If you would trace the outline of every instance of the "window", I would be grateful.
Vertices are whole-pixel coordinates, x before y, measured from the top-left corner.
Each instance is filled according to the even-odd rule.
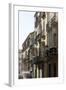
[[[56,64],[55,62],[53,67],[54,69],[54,75],[52,76],[56,77],[57,76],[56,69]]]
[[[54,33],[53,38],[54,46],[56,46],[56,33]]]
[[[38,24],[38,17],[35,17],[35,28],[37,28]]]
[[[42,12],[41,15],[42,18],[44,19],[46,15],[45,16],[45,12]]]
[[[36,64],[35,73],[35,78],[37,78],[37,66]]]
[[[42,64],[42,77],[44,77],[44,64]]]
[[[51,77],[51,64],[49,64],[48,69],[48,77]]]

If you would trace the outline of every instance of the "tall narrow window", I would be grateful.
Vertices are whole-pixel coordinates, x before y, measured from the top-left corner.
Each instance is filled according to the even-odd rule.
[[[56,46],[56,34],[55,32],[53,38],[54,46]]]
[[[49,64],[48,69],[48,77],[51,77],[51,64]]]
[[[58,76],[57,75],[56,70],[56,63],[54,63],[54,77]]]
[[[42,64],[42,77],[44,77],[44,64]]]

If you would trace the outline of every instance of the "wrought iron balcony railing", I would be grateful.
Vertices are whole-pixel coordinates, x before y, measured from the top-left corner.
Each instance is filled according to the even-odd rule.
[[[58,54],[57,48],[51,48],[48,50],[46,50],[45,56],[47,57],[51,57]]]
[[[45,58],[40,56],[36,56],[32,58],[32,64],[36,64],[44,62],[44,60]]]

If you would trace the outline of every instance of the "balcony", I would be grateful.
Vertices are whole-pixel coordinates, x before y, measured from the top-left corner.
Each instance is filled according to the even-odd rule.
[[[48,50],[46,50],[45,55],[45,57],[52,57],[58,54],[57,48],[51,48]]]
[[[39,41],[41,40],[41,34],[39,34],[39,36],[38,34],[36,38],[38,42]]]
[[[42,58],[39,56],[35,56],[32,60],[32,64],[36,64],[43,63],[44,62],[44,58]]]

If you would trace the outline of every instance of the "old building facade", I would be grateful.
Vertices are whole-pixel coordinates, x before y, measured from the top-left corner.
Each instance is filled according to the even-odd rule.
[[[35,30],[37,34],[36,35],[36,40],[35,38],[36,42],[36,53],[38,53],[34,56],[33,63],[33,76],[37,78],[46,77],[54,77],[58,76],[58,13],[56,12],[36,12],[34,18],[35,16]]]
[[[56,12],[52,13],[47,13],[47,19],[48,17],[47,22],[47,32],[48,40],[47,38],[48,46],[48,58],[47,56],[48,60],[48,76],[51,77],[57,77],[58,75],[58,13]]]
[[[33,76],[34,76],[34,78],[41,78],[45,76],[46,77],[46,72],[47,70],[46,70],[47,68],[46,69],[44,68],[44,65],[46,68],[45,61],[47,60],[45,59],[45,46],[47,46],[47,32],[46,32],[46,23],[47,23],[47,20],[46,20],[47,18],[46,18],[46,15],[45,12],[44,13],[38,12],[35,13],[34,17],[35,17],[35,30],[37,34],[36,34],[36,39],[35,40],[36,40],[36,55],[34,56],[34,59],[33,59],[33,73],[34,75]],[[45,69],[45,70],[44,69]]]
[[[58,13],[56,12],[36,12],[34,16],[35,21],[34,32],[31,32],[26,39],[22,45],[22,59],[24,66],[24,71],[29,71],[31,74],[33,78],[37,78],[48,77],[57,77],[58,75]]]
[[[27,71],[32,72],[32,62],[33,54],[35,54],[34,51],[34,46],[33,48],[34,40],[34,36],[35,32],[31,32],[26,39],[22,45],[23,49],[22,50],[22,60],[24,64],[24,71]]]

